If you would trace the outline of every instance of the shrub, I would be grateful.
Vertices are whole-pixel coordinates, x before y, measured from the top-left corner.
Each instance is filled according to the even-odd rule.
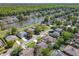
[[[15,41],[8,41],[7,44],[7,48],[10,48],[14,45]]]
[[[20,47],[18,47],[12,51],[11,56],[19,56],[19,54],[22,50],[22,48]]]
[[[61,45],[62,44],[58,41],[57,41],[54,46],[55,49],[59,49]]]
[[[48,48],[42,50],[42,55],[45,56],[49,56],[49,52],[52,51]]]
[[[60,36],[57,40],[61,43],[64,43],[65,42],[63,38],[61,37]]]
[[[16,34],[17,30],[17,28],[16,27],[12,27],[11,30],[11,34],[14,35]]]
[[[73,30],[71,32],[74,34],[78,32],[78,28],[76,27],[71,29]]]
[[[30,30],[27,30],[27,32],[28,34],[26,38],[32,38],[32,37],[34,34],[34,32]]]
[[[40,36],[37,37],[38,42],[42,42],[42,37]]]
[[[71,38],[72,37],[72,33],[67,31],[65,31],[62,33],[63,39],[67,40]]]

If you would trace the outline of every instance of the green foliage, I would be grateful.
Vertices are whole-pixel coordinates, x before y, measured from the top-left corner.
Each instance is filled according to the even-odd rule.
[[[57,40],[61,43],[64,43],[66,41],[61,37],[60,36]]]
[[[46,16],[44,20],[44,22],[48,22],[49,18],[49,16]]]
[[[51,28],[54,29],[58,28],[57,27],[56,23],[55,25],[54,23]]]
[[[30,48],[34,48],[35,44],[35,42],[33,41],[30,42],[25,45]]]
[[[17,30],[17,28],[16,27],[12,27],[11,29],[11,33],[12,35],[16,34]]]
[[[75,24],[77,21],[77,17],[75,16],[69,16],[70,21],[71,20],[73,25],[75,25]]]
[[[7,48],[10,48],[14,45],[15,41],[7,41]]]
[[[61,45],[61,44],[57,39],[57,41],[54,46],[55,49],[59,49]]]
[[[22,48],[20,47],[18,47],[12,51],[11,56],[19,56],[19,54],[22,50]]]
[[[57,24],[58,26],[62,24],[62,21],[58,20],[56,20],[55,22],[56,26]]]
[[[34,34],[34,32],[30,30],[25,31],[29,34],[25,37],[28,38],[32,38],[32,37]]]
[[[45,56],[50,56],[50,51],[52,51],[48,48],[46,48],[42,50],[42,55]]]
[[[2,31],[4,28],[3,29],[4,23],[2,22],[0,22],[0,26]]]
[[[39,34],[42,30],[43,29],[39,26],[36,26],[35,31],[36,34]]]
[[[38,42],[42,42],[42,37],[40,36],[37,37]]]
[[[74,34],[78,32],[78,28],[76,27],[71,29],[73,30],[71,32]]]
[[[65,31],[62,33],[63,39],[67,40],[71,38],[72,37],[72,33],[67,31]]]
[[[46,30],[47,28],[48,30],[48,26],[41,24],[39,24],[35,26],[35,33],[38,34],[42,31]]]
[[[42,4],[44,5],[28,5],[30,6],[24,5],[18,5],[20,6],[14,5],[16,6],[10,5],[4,6],[0,6],[0,16],[9,16],[14,15],[25,14],[23,15],[28,14],[27,12],[35,10],[43,9],[47,8],[58,7],[63,7],[63,5],[59,4],[44,4],[46,5]]]
[[[56,42],[54,46],[55,49],[59,49],[61,45],[62,44],[66,41],[62,38],[64,37],[59,37]]]

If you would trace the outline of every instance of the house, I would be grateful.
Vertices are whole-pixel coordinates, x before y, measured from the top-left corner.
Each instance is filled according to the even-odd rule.
[[[34,54],[34,48],[28,48],[24,49],[24,50],[20,52],[20,56],[33,56]]]
[[[76,48],[72,46],[68,45],[67,45],[64,50],[65,53],[71,56],[79,56],[79,49]]]
[[[18,37],[14,35],[10,35],[5,38],[7,41],[13,41],[18,39]]]
[[[79,44],[79,33],[76,33],[73,38],[71,42]]]
[[[44,36],[43,38],[43,42],[47,42],[47,41],[55,43],[56,40],[57,39],[50,36]]]
[[[60,28],[56,28],[55,31],[61,33],[63,30]]]
[[[42,43],[38,43],[37,46],[39,46],[43,48],[47,48],[47,44],[44,42],[40,42]]]
[[[2,40],[0,40],[0,46],[1,48],[4,44]]]
[[[59,50],[55,50],[54,53],[55,51],[54,56],[68,56],[66,54]]]
[[[59,37],[60,35],[60,33],[55,31],[53,33],[49,33],[49,35],[55,38]]]
[[[27,33],[24,31],[20,32],[18,32],[17,35],[19,38],[22,38],[27,36]]]
[[[79,44],[79,38],[74,38],[73,40],[74,42]]]
[[[11,24],[18,21],[18,19],[17,18],[12,16],[13,17],[7,17],[4,19],[2,20],[8,24]]]

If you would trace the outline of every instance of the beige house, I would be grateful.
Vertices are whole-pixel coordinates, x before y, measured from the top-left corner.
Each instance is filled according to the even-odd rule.
[[[72,46],[69,45],[67,46],[66,47],[64,50],[65,53],[71,56],[79,56],[79,49],[76,48]]]

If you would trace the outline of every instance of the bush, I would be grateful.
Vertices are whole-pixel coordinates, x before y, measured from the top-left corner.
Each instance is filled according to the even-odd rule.
[[[61,37],[60,36],[57,40],[61,43],[64,43],[65,42],[63,38]]]
[[[40,36],[38,37],[37,38],[38,42],[42,42],[42,37]]]
[[[61,45],[62,44],[58,41],[57,41],[54,46],[55,49],[59,49]]]
[[[25,45],[30,48],[34,48],[35,44],[35,42],[33,41],[30,42]]]
[[[32,38],[32,37],[34,34],[34,32],[30,30],[25,31],[28,33],[27,37],[25,38]]]
[[[78,28],[76,27],[71,29],[73,30],[71,32],[74,34],[78,32]]]
[[[14,45],[15,41],[8,41],[7,44],[7,48],[10,48]]]
[[[55,25],[54,23],[51,28],[54,29],[58,28],[57,27],[56,23]]]
[[[45,56],[50,56],[49,53],[51,50],[48,48],[42,50],[42,55]]]
[[[16,27],[12,27],[11,32],[12,35],[15,35],[17,31],[17,28]]]
[[[43,29],[39,26],[36,26],[35,30],[35,34],[39,34],[42,30]]]
[[[11,56],[19,56],[19,54],[22,50],[22,48],[20,47],[18,47],[12,51]]]
[[[72,37],[72,33],[67,31],[65,31],[62,33],[63,39],[67,40],[71,38]]]
[[[49,16],[46,16],[44,20],[44,22],[48,22],[49,18]]]

